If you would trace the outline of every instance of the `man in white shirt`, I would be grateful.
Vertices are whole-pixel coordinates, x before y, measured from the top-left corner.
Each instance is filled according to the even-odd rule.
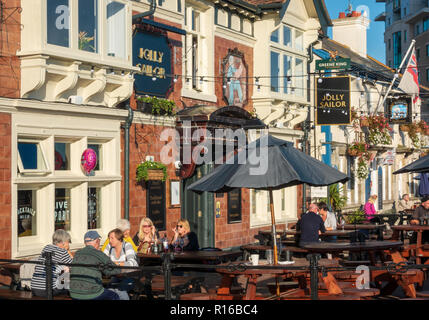
[[[336,217],[334,213],[328,211],[327,203],[321,202],[318,205],[319,209],[319,213],[324,223],[326,230],[336,230],[337,228],[337,222]]]

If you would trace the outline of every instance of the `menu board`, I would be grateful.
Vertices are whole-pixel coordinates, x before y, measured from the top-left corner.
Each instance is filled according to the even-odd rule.
[[[153,222],[157,230],[166,230],[166,207],[165,186],[165,182],[158,180],[148,180],[147,183],[147,215]]]
[[[233,223],[241,222],[242,219],[241,214],[241,189],[235,189],[229,192],[228,193],[228,207],[227,218],[228,224]]]

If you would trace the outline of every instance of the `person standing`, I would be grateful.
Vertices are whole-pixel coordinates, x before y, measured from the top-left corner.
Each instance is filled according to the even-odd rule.
[[[106,289],[103,287],[102,276],[112,276],[121,273],[121,269],[116,267],[109,257],[104,254],[100,249],[100,242],[101,237],[97,231],[92,230],[85,233],[84,238],[85,247],[76,252],[73,260],[70,275],[70,295],[73,299],[80,300],[119,300],[118,294],[112,289]],[[93,265],[95,266],[82,266],[78,264],[84,264]],[[102,265],[103,268],[97,267],[96,265]]]
[[[52,284],[53,296],[63,294],[68,294],[68,289],[59,289],[60,275],[63,273],[69,272],[69,267],[61,264],[70,264],[73,260],[69,250],[69,245],[71,241],[71,238],[69,233],[62,229],[57,229],[52,236],[52,243],[44,247],[37,261],[45,263],[45,254],[49,251],[52,255],[52,260],[53,264],[52,271]],[[33,275],[31,281],[31,287],[32,293],[36,296],[47,297],[46,282],[46,270],[44,264],[36,264],[35,266]]]
[[[296,226],[297,231],[301,231],[300,239],[299,244],[301,246],[312,243],[319,242],[319,236],[321,232],[325,232],[326,230],[323,219],[318,214],[319,208],[315,203],[310,204],[307,212],[302,215],[300,220],[297,223],[297,228]]]

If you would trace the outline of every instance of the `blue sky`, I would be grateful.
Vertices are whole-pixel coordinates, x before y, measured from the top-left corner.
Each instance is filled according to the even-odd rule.
[[[384,22],[374,22],[375,17],[384,11],[385,7],[385,3],[376,3],[376,0],[350,0],[354,10],[358,9],[362,6],[366,6],[369,11],[370,24],[367,33],[367,54],[385,64],[385,55],[384,32],[385,27]],[[349,0],[325,0],[326,5],[331,18],[333,20],[338,18],[340,12],[345,12],[349,4]],[[332,31],[329,29],[328,35],[332,38]]]

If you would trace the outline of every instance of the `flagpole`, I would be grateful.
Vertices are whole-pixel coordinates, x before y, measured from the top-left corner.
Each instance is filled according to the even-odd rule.
[[[390,85],[385,94],[381,103],[382,104],[378,104],[374,114],[376,114],[380,105],[384,105],[385,101],[386,100],[389,93],[392,88],[394,83],[396,79],[396,77],[394,77],[390,84]],[[407,51],[407,52],[402,61],[398,69],[396,70],[400,70],[397,72],[400,72],[401,69],[406,60],[412,49],[415,45],[415,40],[414,38],[411,42],[410,46]]]

